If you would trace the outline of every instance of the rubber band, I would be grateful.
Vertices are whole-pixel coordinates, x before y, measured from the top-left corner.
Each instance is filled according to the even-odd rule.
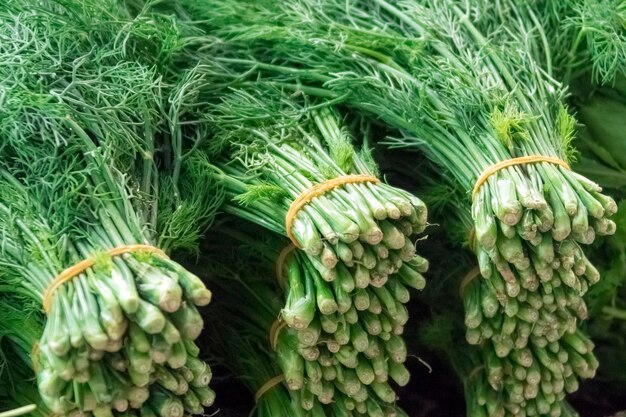
[[[461,282],[459,289],[459,293],[462,298],[463,296],[465,291],[468,285],[475,279],[482,274],[480,274],[480,269],[478,265],[476,265],[467,273]]]
[[[476,252],[477,244],[476,228],[472,227],[469,232],[468,235],[468,247],[472,252]]]
[[[322,195],[326,192],[346,184],[355,183],[363,183],[365,182],[378,183],[379,179],[371,175],[359,174],[361,175],[347,175],[334,178],[315,185],[302,193],[292,202],[287,212],[285,220],[285,227],[287,235],[297,248],[301,248],[300,247],[292,231],[294,221],[299,211],[314,198]]]
[[[285,321],[279,316],[272,324],[270,328],[269,335],[269,339],[272,350],[276,351],[278,341],[278,337],[282,329],[287,325]],[[285,380],[285,378],[283,374],[276,376],[268,381],[259,388],[255,395],[255,403],[258,403],[264,394],[277,385]]]
[[[485,365],[480,365],[478,366],[477,366],[470,372],[466,378],[466,381],[468,381],[472,379],[475,376],[482,370],[485,369]]]
[[[559,158],[540,155],[529,155],[499,162],[489,167],[484,171],[481,174],[478,178],[474,186],[472,193],[472,201],[474,200],[480,188],[489,177],[500,170],[513,166],[533,163],[546,162],[561,166],[568,170],[572,170],[567,162]]]
[[[255,404],[258,404],[259,400],[263,397],[263,395],[276,386],[281,383],[285,380],[285,376],[282,374],[274,377],[269,380],[259,388],[259,389],[255,394]]]
[[[285,284],[283,276],[283,269],[286,259],[297,247],[292,243],[290,243],[284,247],[279,254],[276,261],[276,279],[279,286],[283,291],[285,288]],[[279,316],[271,325],[269,333],[269,340],[272,348],[275,352],[278,341],[278,337],[282,329],[288,324]]]
[[[94,266],[96,262],[96,258],[90,257],[79,262],[71,266],[64,270],[52,280],[46,289],[43,294],[43,301],[42,303],[44,311],[48,314],[52,306],[52,296],[57,289],[61,286],[86,270]],[[160,249],[151,245],[139,244],[125,245],[114,248],[105,253],[111,257],[118,256],[126,253],[139,252],[143,252],[152,253],[167,259],[167,255]]]
[[[283,273],[285,263],[287,258],[296,248],[295,244],[291,242],[283,248],[277,257],[275,266],[276,280],[279,286],[284,291],[286,287]]]
[[[269,335],[269,339],[271,347],[275,352],[278,342],[278,337],[282,329],[287,326],[287,323],[279,317],[273,323],[270,328]]]
[[[33,369],[36,375],[37,374],[39,370],[39,360],[38,355],[40,351],[40,347],[39,340],[37,340],[33,345],[30,355]]]

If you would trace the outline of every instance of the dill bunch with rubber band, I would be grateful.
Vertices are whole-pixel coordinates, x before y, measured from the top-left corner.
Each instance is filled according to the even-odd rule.
[[[336,114],[324,107],[311,111],[296,101],[289,101],[289,95],[273,88],[239,89],[220,98],[221,102],[208,111],[214,131],[207,150],[210,159],[221,172],[213,174],[217,178],[222,176],[232,200],[224,209],[229,213],[257,223],[265,221],[271,230],[287,235],[296,247],[308,254],[324,278],[333,278],[335,266],[340,259],[352,266],[350,262],[366,255],[368,269],[378,267],[376,279],[384,281],[389,261],[371,265],[383,248],[411,251],[407,236],[424,231],[428,211],[421,201],[408,193],[390,187],[378,180],[376,166],[372,164],[369,147],[365,143],[360,152],[353,148],[350,135],[341,125]],[[372,254],[362,248],[363,244],[377,247]],[[210,78],[216,75],[211,68]]]
[[[25,316],[36,316],[42,326],[36,340],[7,338],[13,345],[30,354],[42,404],[55,414],[107,416],[122,415],[177,417],[185,413],[200,414],[213,402],[214,393],[207,387],[212,375],[194,343],[204,325],[197,308],[210,303],[211,293],[200,280],[166,255],[164,251],[180,248],[189,251],[221,202],[219,188],[193,166],[203,157],[171,158],[157,151],[175,142],[180,108],[186,108],[189,98],[176,93],[181,89],[190,90],[194,84],[183,71],[181,78],[166,84],[154,65],[132,59],[131,50],[144,42],[134,37],[139,26],[158,32],[158,24],[165,28],[171,22],[129,17],[118,5],[82,1],[83,9],[67,8],[63,2],[48,2],[35,6],[14,0],[0,11],[4,25],[0,54],[7,65],[0,68],[3,103],[0,113],[0,156],[0,227],[3,237],[0,268],[0,295],[19,299]],[[84,36],[85,27],[97,27],[98,36]],[[157,161],[169,160],[168,169],[158,170]],[[59,50],[65,51],[63,60],[58,59]],[[128,36],[121,46],[119,36]]]
[[[213,164],[207,166],[216,181],[225,184],[226,201],[222,209],[228,215],[255,223],[270,232],[290,237],[292,243],[283,242],[264,257],[270,265],[274,265],[285,292],[285,304],[272,332],[279,348],[284,333],[297,335],[299,367],[285,373],[287,385],[306,394],[309,409],[316,404],[329,404],[340,396],[353,396],[361,408],[369,397],[391,404],[395,401],[395,392],[388,383],[390,363],[403,384],[408,383],[408,373],[402,364],[406,358],[406,346],[401,336],[408,319],[406,304],[410,298],[410,290],[424,288],[428,262],[417,254],[412,236],[426,228],[426,207],[418,198],[378,180],[365,144],[359,152],[352,145],[353,139],[333,109],[315,105],[273,88],[232,88],[206,113],[211,121],[214,135],[206,149]],[[336,360],[350,382],[350,387],[338,382],[306,379],[306,364],[320,376],[322,366],[333,370]],[[212,78],[214,69],[209,68],[208,79]],[[259,238],[246,237],[245,242]]]
[[[545,317],[534,317],[532,307],[555,311],[557,317],[562,317],[564,313],[550,304],[556,304],[552,298],[564,290],[558,287],[550,294],[540,290],[536,293],[526,290],[525,301],[512,306],[504,305],[504,314],[498,314],[500,301],[506,298],[504,284],[498,293],[498,287],[481,277],[479,266],[466,259],[458,262],[463,267],[450,278],[446,270],[441,272],[443,282],[454,281],[456,285],[447,285],[442,289],[425,295],[436,315],[443,315],[452,322],[456,333],[465,333],[466,340],[479,350],[461,346],[451,349],[443,343],[434,346],[436,350],[444,352],[464,382],[468,415],[498,415],[523,412],[527,415],[548,414],[577,415],[565,399],[565,395],[578,389],[578,378],[590,378],[595,372],[599,363],[592,353],[594,345],[586,334],[575,327],[567,330],[561,339],[543,344],[541,337],[555,337],[544,332],[551,322],[545,320],[546,311],[538,310]],[[443,225],[442,219],[448,219],[442,231],[446,236],[446,244],[456,244],[456,255],[462,259],[462,250],[468,248],[467,237],[473,226],[471,215],[460,199],[461,192],[457,185],[437,176],[435,166],[424,162],[417,167],[398,163],[392,168],[402,176],[411,175],[420,180],[419,192],[431,208],[432,218]],[[465,351],[471,352],[473,365],[468,364]],[[448,305],[456,301],[458,296],[462,305],[455,308]],[[437,300],[442,298],[453,300],[442,306]],[[570,356],[575,359],[569,364]],[[448,254],[438,256],[454,256]]]
[[[219,246],[209,244],[204,248],[218,254],[223,266],[215,263],[197,272],[216,290],[217,305],[223,315],[219,319],[208,314],[207,323],[213,334],[218,334],[220,341],[211,345],[210,353],[223,363],[250,388],[255,400],[255,416],[287,415],[284,410],[290,410],[288,415],[337,416],[365,415],[378,416],[405,416],[392,402],[377,396],[386,384],[374,382],[381,364],[386,366],[389,380],[405,381],[406,371],[383,352],[374,357],[365,355],[353,358],[349,351],[358,346],[367,336],[365,330],[355,331],[359,326],[351,325],[340,319],[334,332],[324,320],[314,328],[300,330],[287,327],[276,330],[276,318],[284,304],[284,291],[273,274],[272,260],[284,242],[284,236],[265,233],[263,238],[259,240],[260,228],[234,229],[232,225],[220,225],[216,230],[220,242]],[[233,267],[235,259],[242,260],[241,254],[245,254],[240,267]],[[333,353],[332,344],[340,344],[338,352]],[[376,363],[372,371],[369,362]]]

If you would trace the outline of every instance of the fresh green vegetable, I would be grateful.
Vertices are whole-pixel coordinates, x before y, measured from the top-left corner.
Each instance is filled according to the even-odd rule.
[[[110,257],[105,251],[126,245],[145,244],[165,249],[193,249],[203,225],[209,223],[221,199],[219,188],[210,186],[210,178],[192,182],[191,177],[203,174],[193,168],[202,156],[172,157],[161,149],[173,144],[180,128],[179,109],[187,107],[189,98],[178,94],[194,86],[187,73],[165,80],[153,62],[140,62],[138,50],[149,45],[163,48],[162,38],[147,40],[143,34],[176,28],[171,21],[130,16],[117,2],[81,1],[82,8],[54,1],[37,4],[15,0],[3,5],[0,53],[4,64],[0,70],[0,133],[2,137],[0,175],[0,229],[2,233],[0,284],[2,296],[19,300],[24,318],[34,316],[43,327],[20,338],[8,338],[12,348],[33,359],[25,361],[36,372],[41,402],[54,414],[137,415],[153,412],[162,417],[176,417],[201,411],[191,402],[183,400],[188,389],[183,382],[184,367],[196,362],[202,368],[189,383],[203,390],[210,381],[210,370],[189,350],[204,325],[196,308],[210,303],[211,293],[197,277],[163,255],[136,252]],[[46,290],[60,272],[88,257],[95,262],[47,296]],[[19,391],[9,395],[16,406],[26,404]],[[51,301],[44,324],[42,305],[45,298]],[[156,158],[167,162],[169,169],[158,172]],[[15,333],[18,329],[15,322],[8,326]]]
[[[366,182],[344,184],[312,199],[296,214],[292,230],[297,250],[288,248],[286,240],[270,250],[254,249],[262,252],[270,265],[275,264],[287,297],[279,316],[301,343],[296,352],[290,352],[293,347],[278,343],[279,358],[294,353],[299,360],[298,367],[283,368],[290,389],[305,392],[310,405],[327,404],[342,393],[350,397],[357,395],[359,403],[367,403],[368,398],[393,402],[395,398],[385,379],[380,377],[378,389],[364,390],[373,383],[370,368],[374,356],[404,362],[406,351],[400,337],[408,318],[409,287],[422,289],[426,283],[422,274],[429,264],[417,254],[412,236],[426,227],[426,207],[419,199],[402,190],[371,180]],[[205,165],[215,180],[225,184],[226,200],[223,210],[230,215],[260,225],[269,233],[287,234],[286,217],[290,204],[314,185],[346,175],[377,173],[365,144],[359,152],[353,147],[351,133],[341,124],[337,113],[330,109],[297,99],[277,89],[261,87],[234,89],[216,98],[217,102],[206,110],[215,134],[205,149],[213,163]],[[304,372],[317,373],[332,360],[342,370],[335,383],[316,381],[313,387],[306,386]],[[394,348],[368,358],[363,353],[371,342]],[[253,247],[255,238],[245,235],[241,239]],[[218,94],[219,90],[211,82],[206,89]],[[207,67],[207,78],[213,77],[214,69]],[[353,327],[356,343],[352,343]]]
[[[465,293],[468,312],[468,339],[472,343],[487,343],[485,362],[495,396],[502,401],[487,411],[513,415],[527,411],[558,416],[569,412],[561,401],[565,392],[578,389],[573,375],[584,378],[592,377],[598,364],[588,352],[572,355],[565,334],[575,334],[577,321],[588,316],[582,296],[600,277],[580,248],[593,242],[596,235],[612,234],[616,226],[609,218],[618,207],[594,182],[555,164],[536,163],[499,170],[469,198],[479,174],[497,162],[524,155],[545,155],[569,161],[575,121],[567,112],[564,88],[543,71],[524,42],[535,23],[526,20],[503,31],[481,32],[472,21],[471,9],[463,2],[434,2],[408,1],[394,4],[381,0],[369,3],[325,1],[283,3],[212,2],[189,6],[195,18],[206,19],[211,32],[231,41],[224,58],[219,59],[224,66],[238,69],[237,77],[224,70],[219,76],[244,84],[247,78],[238,75],[247,72],[251,83],[263,82],[347,104],[353,109],[374,116],[399,133],[385,141],[391,148],[420,149],[450,178],[458,192],[452,201],[461,217],[472,216],[466,225],[475,230],[475,249],[484,279],[471,283],[480,287]],[[528,383],[517,380],[526,373],[506,364],[519,349],[529,349],[535,364],[558,382],[559,392],[546,395],[538,393],[538,382]]]
[[[383,182],[347,183],[305,203],[288,229],[284,222],[290,204],[311,186],[348,174],[380,175],[371,155],[371,140],[387,135],[379,144],[404,151],[404,157],[387,161],[419,196],[424,195],[455,252],[433,258],[456,270],[435,273],[449,284],[428,300],[436,318],[420,332],[425,342],[446,353],[464,382],[469,416],[576,415],[563,398],[599,368],[591,342],[578,325],[590,314],[594,319],[586,328],[601,342],[599,351],[614,363],[624,341],[612,334],[623,330],[624,239],[607,240],[623,222],[613,199],[587,177],[614,188],[624,187],[623,132],[626,10],[622,1],[423,1],[297,0],[293,1],[43,0],[9,0],[0,7],[0,59],[0,231],[0,366],[0,417],[33,411],[37,414],[168,417],[202,413],[216,395],[207,386],[213,376],[194,342],[204,327],[199,307],[208,303],[212,295],[195,275],[164,255],[138,252],[111,257],[105,251],[127,244],[149,244],[168,252],[199,252],[198,243],[219,208],[240,224],[215,228],[229,237],[208,242],[210,279],[225,295],[210,326],[218,341],[215,352],[254,392],[279,372],[286,381],[260,397],[259,415],[397,416],[395,385],[407,385],[405,330],[411,288],[423,290],[428,263],[417,254],[412,236],[426,227],[426,205],[408,193]],[[539,154],[573,162],[576,121],[582,121],[579,159],[573,172],[556,164],[536,163],[499,170],[471,195],[476,179],[491,165],[514,157]],[[96,262],[54,293],[47,317],[41,312],[47,286],[64,269],[90,256]],[[299,248],[278,264],[278,290],[269,278],[288,234]],[[430,162],[418,165],[406,150],[422,152]],[[604,245],[586,255],[582,250],[599,236]],[[469,262],[450,263],[464,256],[461,244],[475,252]],[[460,279],[477,261],[479,274]],[[623,378],[618,369],[609,378]],[[238,255],[222,256],[227,248]]]
[[[497,2],[482,1],[473,3],[471,8],[466,9],[476,27],[483,33],[498,33],[491,41],[506,44],[511,36],[519,36],[520,27],[524,27],[524,52],[531,54],[550,76],[566,85],[574,85],[581,81],[610,86],[624,83],[615,79],[623,75],[626,62],[626,32],[623,27],[626,16],[626,7],[621,0],[612,0],[558,1],[541,0],[529,2],[521,0],[506,0]]]
[[[273,276],[273,265],[264,258],[263,253],[283,242],[281,236],[265,234],[261,242],[257,237],[259,228],[245,227],[249,236],[243,245],[239,242],[243,240],[242,232],[224,229],[230,236],[220,238],[219,248],[211,248],[220,253],[221,265],[213,262],[202,275],[207,277],[208,281],[216,291],[216,306],[220,312],[219,316],[208,313],[207,321],[211,334],[219,336],[210,351],[250,388],[254,394],[264,391],[256,405],[256,415],[263,416],[287,415],[338,416],[356,416],[354,409],[370,409],[360,414],[387,416],[404,415],[393,404],[396,395],[386,382],[377,382],[369,361],[378,358],[387,366],[384,350],[375,357],[369,358],[356,351],[348,337],[335,354],[330,351],[332,343],[338,343],[339,328],[333,335],[321,330],[317,341],[303,343],[304,332],[287,327],[277,332],[277,345],[272,347],[272,327],[284,302],[282,292]],[[390,373],[401,381],[406,377],[401,364],[391,365]],[[281,374],[285,379],[265,391],[265,385]],[[300,352],[314,348],[316,358],[307,359]],[[246,261],[235,268],[234,259]],[[373,342],[377,342],[376,338],[369,338]],[[340,328],[346,325],[341,321]]]

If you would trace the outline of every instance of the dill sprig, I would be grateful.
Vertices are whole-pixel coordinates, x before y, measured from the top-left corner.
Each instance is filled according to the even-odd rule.
[[[626,9],[623,2],[595,0],[554,2],[548,1],[534,1],[530,2],[511,0],[498,2],[480,1],[465,6],[479,30],[486,33],[498,33],[499,37],[494,37],[494,42],[507,43],[520,37],[520,28],[522,28],[524,46],[543,67],[550,76],[568,85],[582,77],[602,85],[613,85],[618,77],[623,77],[626,63],[626,32],[624,28]],[[459,1],[458,4],[467,4]]]

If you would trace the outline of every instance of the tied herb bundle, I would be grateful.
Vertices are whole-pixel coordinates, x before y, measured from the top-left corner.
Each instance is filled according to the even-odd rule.
[[[461,1],[429,2],[407,1],[394,5],[382,0],[370,2],[300,1],[286,5],[271,2],[254,5],[233,1],[208,6],[212,13],[203,14],[204,3],[190,8],[194,17],[206,18],[212,32],[231,40],[231,47],[220,60],[226,65],[250,69],[250,82],[265,82],[335,100],[377,117],[388,126],[399,130],[397,137],[385,141],[390,147],[421,150],[446,172],[461,192],[454,198],[464,216],[471,212],[472,241],[483,278],[464,291],[470,342],[487,343],[493,353],[485,365],[498,375],[490,389],[498,392],[500,416],[521,413],[561,415],[564,392],[539,392],[543,378],[576,389],[576,377],[588,378],[594,374],[597,362],[590,353],[591,343],[576,330],[577,320],[587,318],[587,309],[582,296],[600,277],[582,251],[581,245],[591,244],[596,235],[609,235],[615,232],[615,223],[608,218],[618,209],[613,199],[603,194],[597,184],[569,170],[566,162],[572,153],[575,120],[566,111],[563,88],[545,73],[523,43],[531,29],[524,24],[481,33],[471,21],[472,13]],[[509,360],[525,354],[524,365],[540,367],[540,377],[521,381],[501,365],[503,359]],[[518,157],[540,155],[539,160],[494,171],[473,193],[470,210],[469,196],[481,174],[498,163]],[[255,59],[240,57],[242,50]]]
[[[625,139],[623,119],[626,114],[626,33],[624,24],[626,17],[625,3],[619,1],[551,2],[540,1],[522,5],[519,1],[501,3],[507,9],[499,11],[502,16],[516,15],[518,20],[532,15],[536,24],[529,39],[533,39],[532,51],[548,73],[568,86],[571,92],[569,99],[576,117],[581,124],[576,141],[579,152],[573,168],[609,190],[612,196],[623,199],[626,182],[625,168],[626,162],[623,157]],[[613,366],[623,358],[624,339],[617,335],[623,334],[625,272],[624,268],[623,201],[619,201],[620,211],[614,220],[618,224],[615,236],[598,239],[588,255],[601,272],[603,279],[586,294],[585,299],[589,308],[590,319],[585,328],[596,344],[595,351],[600,363],[597,377],[586,389],[586,396],[602,406],[603,396],[613,407],[618,405],[624,393],[619,387],[625,376],[622,368]]]
[[[217,273],[207,272],[202,274],[216,291],[222,317],[218,320],[207,319],[208,326],[222,338],[211,346],[211,352],[232,370],[235,375],[245,377],[244,381],[255,395],[257,416],[293,415],[298,416],[357,416],[388,417],[405,415],[386,397],[395,395],[386,382],[388,377],[402,383],[408,377],[406,369],[392,359],[386,359],[383,351],[372,357],[369,350],[362,354],[355,350],[361,342],[367,344],[368,334],[355,323],[349,324],[342,319],[332,325],[338,329],[327,334],[329,324],[317,324],[317,328],[300,331],[287,327],[275,333],[274,326],[276,316],[284,303],[283,294],[273,275],[272,261],[268,262],[266,256],[275,254],[284,240],[280,235],[265,235],[261,241],[248,227],[245,234],[232,229],[222,229],[230,236],[220,240],[220,248],[208,247],[208,249],[220,251],[222,261],[232,258],[241,259],[241,253],[250,254],[243,267],[236,270],[220,266]],[[380,348],[387,346],[390,353],[398,353],[393,341],[380,341]],[[340,343],[339,350],[333,354],[332,345]],[[384,369],[385,378],[380,380],[378,370]],[[369,335],[370,341],[376,342],[375,337]],[[296,384],[301,387],[294,390]]]
[[[424,230],[428,211],[421,201],[408,193],[379,182],[375,177],[377,173],[366,142],[359,153],[352,147],[350,134],[340,125],[337,115],[326,107],[311,111],[289,99],[288,94],[260,86],[249,90],[242,89],[222,98],[222,103],[209,110],[215,136],[208,146],[209,155],[218,160],[214,165],[221,171],[224,182],[232,201],[223,209],[228,213],[262,225],[275,232],[288,235],[296,247],[304,251],[324,279],[332,281],[338,273],[336,266],[340,263],[353,268],[365,256],[363,268],[373,271],[369,274],[361,267],[355,285],[359,288],[367,287],[370,282],[384,284],[388,276],[402,266],[402,260],[411,261],[414,250],[409,237]],[[357,183],[341,182],[310,198],[293,215],[290,230],[286,230],[288,213],[291,204],[315,185],[350,175],[368,176]]]
[[[626,76],[624,64],[626,60],[626,32],[624,28],[626,13],[623,2],[617,1],[553,2],[541,1],[529,3],[512,0],[492,4],[484,3],[474,9],[477,24],[486,29],[495,23],[516,27],[520,21],[533,22],[526,33],[526,46],[547,73],[567,85],[571,93],[567,99],[573,107],[572,112],[580,123],[576,141],[578,152],[573,169],[609,190],[610,196],[624,198],[625,176],[623,119],[626,114]],[[603,279],[585,295],[590,321],[584,327],[596,344],[595,351],[600,363],[595,380],[587,385],[581,397],[589,400],[597,406],[617,406],[624,394],[618,387],[625,377],[620,368],[612,365],[619,361],[625,341],[617,335],[622,333],[624,268],[622,226],[624,213],[619,213],[614,220],[617,224],[616,236],[596,240],[588,256],[602,273]]]
[[[424,343],[445,354],[463,381],[468,415],[475,416],[519,414],[532,415],[577,415],[565,399],[566,395],[577,390],[579,386],[578,377],[593,377],[599,363],[592,353],[595,344],[573,324],[558,341],[551,340],[546,328],[545,316],[532,318],[536,314],[541,314],[544,304],[548,305],[548,314],[553,313],[558,320],[569,317],[559,310],[549,307],[562,290],[558,285],[552,293],[534,292],[522,288],[518,305],[504,305],[504,314],[497,315],[499,301],[506,298],[504,284],[499,289],[481,277],[480,269],[463,255],[462,248],[472,227],[472,219],[469,211],[462,205],[457,185],[436,176],[436,167],[424,161],[418,167],[401,163],[395,163],[393,169],[405,176],[412,173],[423,186],[419,191],[431,209],[433,219],[445,218],[448,222],[442,230],[444,237],[439,238],[446,244],[456,246],[456,253],[435,253],[428,256],[454,258],[458,268],[453,271],[433,271],[441,278],[439,286],[430,289],[425,296],[433,312],[433,322],[423,334]],[[440,320],[442,329],[451,328],[454,333],[464,334],[468,344],[477,346],[479,350],[466,346],[447,347],[446,331],[438,330]],[[453,301],[446,303],[438,302],[439,298]],[[460,305],[453,305],[460,295]]]
[[[169,158],[167,152],[157,156],[157,150],[175,142],[172,138],[181,128],[177,119],[188,98],[178,93],[191,84],[185,73],[176,84],[165,84],[155,65],[137,61],[138,51],[159,47],[176,29],[174,22],[142,16],[133,19],[117,2],[85,2],[76,11],[54,1],[36,7],[16,0],[2,10],[2,55],[0,129],[2,135],[0,177],[0,226],[3,236],[0,282],[3,296],[18,297],[25,313],[47,317],[37,340],[23,339],[18,348],[31,352],[32,368],[36,372],[40,399],[52,413],[105,416],[118,414],[169,417],[200,413],[213,402],[214,393],[207,387],[212,373],[199,356],[194,342],[204,325],[197,308],[208,304],[212,295],[198,278],[167,257],[161,249],[190,249],[200,230],[211,219],[221,195],[206,176],[204,182],[190,179],[203,174],[193,168],[202,157]],[[91,27],[98,27],[97,36],[83,36]],[[157,158],[164,160],[165,172],[157,171]]]
[[[401,383],[408,383],[408,374],[402,364],[406,358],[406,347],[401,336],[408,319],[407,304],[412,287],[419,290],[426,284],[422,274],[428,267],[427,261],[416,254],[412,235],[423,230],[426,225],[426,208],[420,200],[406,192],[377,181],[349,184],[328,190],[312,199],[296,213],[292,228],[298,250],[276,248],[266,257],[271,265],[274,261],[286,294],[285,306],[280,313],[280,322],[292,329],[288,334],[298,335],[300,366],[331,367],[336,361],[350,379],[350,386],[335,389],[332,382],[305,384],[302,368],[284,374],[290,390],[304,390],[311,405],[318,401],[325,404],[331,403],[340,391],[364,404],[369,397],[389,403],[395,402],[395,391],[387,384],[388,374],[387,367],[392,365],[404,373]],[[337,115],[328,108],[320,107],[309,110],[273,88],[236,89],[209,112],[215,131],[209,150],[214,152],[219,145],[219,155],[210,158],[215,164],[215,177],[225,184],[227,201],[222,210],[237,217],[248,220],[279,234],[286,234],[285,221],[290,204],[314,185],[351,174],[370,174],[376,171],[364,147],[360,154],[353,149],[347,129],[340,127]]]

